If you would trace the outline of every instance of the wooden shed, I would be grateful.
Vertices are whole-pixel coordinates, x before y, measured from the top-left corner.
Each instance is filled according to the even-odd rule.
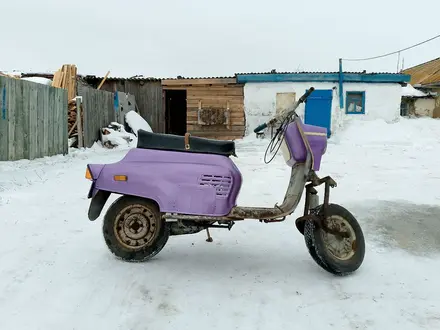
[[[244,136],[245,130],[244,99],[243,84],[237,84],[235,77],[228,77],[226,78],[188,78],[166,79],[162,79],[165,119],[165,133],[184,135],[187,131],[192,135],[202,137],[223,140],[229,140],[240,139]]]
[[[140,77],[123,78],[121,77],[108,77],[100,89],[112,92],[122,92],[134,95],[136,104],[140,114],[149,124],[154,132],[161,133],[166,133],[165,116],[163,104],[163,96],[161,83],[160,79],[140,76]],[[89,84],[96,88],[104,77],[86,76],[83,79]]]

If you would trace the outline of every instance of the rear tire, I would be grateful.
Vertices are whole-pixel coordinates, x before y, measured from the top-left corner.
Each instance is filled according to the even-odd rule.
[[[103,235],[107,246],[112,253],[117,257],[125,261],[134,262],[142,262],[150,259],[159,253],[163,248],[167,242],[170,234],[168,226],[165,221],[161,216],[158,206],[153,202],[144,198],[129,196],[123,196],[116,200],[109,208],[104,218],[103,225]]]
[[[336,204],[329,204],[327,211],[328,215],[326,220],[329,227],[337,226],[350,233],[350,238],[339,238],[331,234],[327,233],[322,229],[318,227],[314,221],[308,219],[305,223],[304,232],[305,242],[310,254],[317,264],[324,269],[332,274],[341,276],[350,274],[357,270],[363,262],[365,251],[365,242],[362,230],[356,218],[347,210],[341,206]]]

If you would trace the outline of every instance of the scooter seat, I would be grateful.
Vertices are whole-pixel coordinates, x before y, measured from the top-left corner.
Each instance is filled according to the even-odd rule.
[[[138,137],[137,148],[144,149],[151,149],[173,151],[197,153],[214,154],[226,156],[236,156],[235,151],[235,141],[223,141],[190,136],[186,137],[177,135],[170,134],[154,133],[140,129],[138,132]]]

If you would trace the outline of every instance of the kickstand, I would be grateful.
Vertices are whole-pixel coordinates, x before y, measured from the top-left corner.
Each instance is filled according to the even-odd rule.
[[[209,231],[209,228],[206,228],[208,238],[205,240],[208,242],[213,242],[212,236],[211,238]]]

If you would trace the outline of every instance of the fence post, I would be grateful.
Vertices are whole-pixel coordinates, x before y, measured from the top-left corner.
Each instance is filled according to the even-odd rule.
[[[84,144],[83,143],[82,121],[81,118],[81,110],[82,96],[76,96],[76,102],[77,118],[76,116],[77,121],[78,141],[78,148],[82,148]]]

